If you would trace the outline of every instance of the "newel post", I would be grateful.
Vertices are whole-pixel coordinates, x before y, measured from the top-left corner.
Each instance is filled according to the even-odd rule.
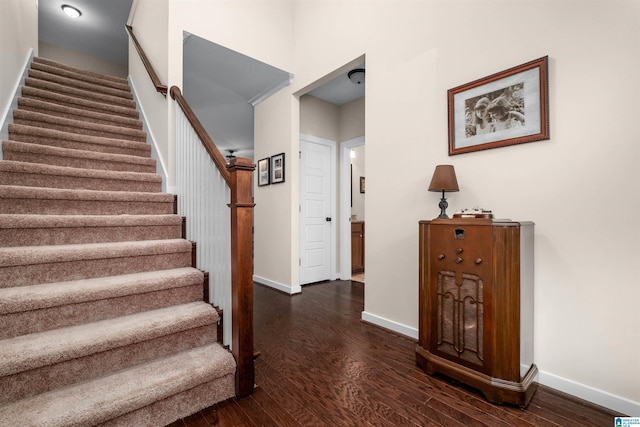
[[[241,398],[252,394],[254,386],[253,309],[253,207],[252,186],[254,165],[249,159],[243,158],[232,159],[228,169],[230,173],[231,243],[231,251],[232,311],[232,352],[237,363],[236,384],[236,395]]]

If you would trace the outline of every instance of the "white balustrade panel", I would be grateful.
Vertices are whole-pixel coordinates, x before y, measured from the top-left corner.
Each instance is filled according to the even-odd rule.
[[[209,290],[210,302],[224,310],[224,345],[231,345],[232,329],[231,275],[230,218],[230,189],[180,108],[175,108],[176,114],[176,190],[178,198],[178,214],[186,218],[186,239],[196,242],[197,268],[209,273]]]

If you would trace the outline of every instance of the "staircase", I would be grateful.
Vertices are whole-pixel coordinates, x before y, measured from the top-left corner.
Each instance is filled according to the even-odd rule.
[[[161,177],[155,173],[155,166],[126,80],[79,70],[48,60],[35,57],[9,128],[9,141],[3,141],[0,167],[0,425],[15,426],[112,425],[163,426],[235,395],[235,362],[232,355],[217,343],[216,326],[219,319],[216,309],[203,301],[203,273],[192,267],[192,243],[183,239],[181,220],[174,212],[173,195],[162,193]]]

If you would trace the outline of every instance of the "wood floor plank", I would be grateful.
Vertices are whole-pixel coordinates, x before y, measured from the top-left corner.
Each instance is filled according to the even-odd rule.
[[[540,385],[527,409],[506,405],[495,405],[485,400],[478,391],[444,377],[427,375],[416,365],[414,340],[363,322],[360,317],[364,307],[364,284],[350,281],[333,281],[304,286],[301,294],[291,296],[260,285],[254,286],[254,345],[262,354],[255,364],[257,388],[252,396],[242,399],[231,399],[200,412],[202,418],[190,417],[174,427],[195,426],[204,418],[211,426],[276,426],[280,427],[311,426],[485,426],[548,427],[572,425],[598,426],[612,424],[614,413]]]
[[[291,394],[290,390],[279,386],[277,386],[270,389],[269,393],[272,398],[280,403],[280,405],[297,423],[300,426],[319,427],[328,425],[325,416],[325,411],[322,409],[316,412],[311,410],[309,405],[304,400],[300,400],[299,396]]]
[[[213,412],[203,412],[210,426],[229,427],[256,427],[260,424],[257,424],[246,415],[244,411],[239,407],[237,399],[230,399],[213,406],[216,410]],[[191,427],[188,423],[187,427]]]
[[[183,419],[184,424],[194,427],[208,427],[209,425],[208,421],[206,419],[202,413],[203,412],[198,412],[196,413]]]
[[[542,387],[546,392],[538,394],[535,404],[541,408],[543,408],[550,418],[552,412],[561,421],[563,425],[572,424],[576,424],[587,427],[595,427],[613,424],[614,414],[608,413],[604,410],[586,402],[567,398],[568,396],[551,389]]]
[[[267,427],[280,426],[272,416],[276,416],[277,412],[266,411],[255,399],[253,394],[251,396],[238,400],[238,403],[240,407],[251,420],[257,425]],[[257,390],[253,393],[259,395],[265,392],[262,390]]]

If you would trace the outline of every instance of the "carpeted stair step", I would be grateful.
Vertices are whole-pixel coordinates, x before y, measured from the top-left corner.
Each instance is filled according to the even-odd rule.
[[[182,218],[176,215],[47,215],[22,214],[18,215],[0,214],[0,247],[57,245],[89,243],[176,239],[182,238]]]
[[[0,288],[0,315],[2,319],[2,328],[0,328],[0,340],[88,322],[93,322],[129,314],[197,301],[203,301],[203,272],[190,267],[177,268],[177,269],[127,274],[123,275],[7,288]]]
[[[220,317],[210,304],[196,301],[117,317],[110,319],[71,326],[0,340],[0,387],[3,391],[0,404],[6,403],[62,387],[100,377],[111,373],[114,367],[120,370],[161,358],[171,356],[179,352],[216,343],[216,324]]]
[[[100,93],[96,93],[92,91],[70,87],[56,83],[31,77],[25,77],[25,87],[32,87],[47,90],[65,95],[82,99],[88,99],[97,102],[109,103],[129,108],[135,108],[135,102],[130,99]]]
[[[230,353],[217,344],[211,344],[176,354],[172,356],[120,371],[114,374],[55,390],[0,407],[0,420],[7,425],[45,425],[49,426],[94,425],[99,424],[143,427],[165,425],[226,399],[233,397],[235,361]]]
[[[138,111],[131,106],[121,106],[102,102],[99,100],[90,100],[62,94],[34,87],[23,87],[21,98],[39,100],[73,108],[80,108],[87,111],[109,114],[137,119],[139,115]]]
[[[107,153],[129,155],[134,155],[144,157],[149,157],[151,152],[151,148],[149,144],[142,142],[100,137],[88,137],[79,134],[45,128],[15,124],[8,125],[9,140],[23,142],[67,148]]]
[[[107,125],[90,122],[83,120],[76,120],[58,117],[38,112],[22,110],[19,109],[14,111],[13,119],[15,124],[39,127],[83,135],[143,142],[147,139],[146,132],[138,129],[134,129],[118,126]]]
[[[126,99],[130,100],[134,99],[129,87],[122,88],[120,87],[116,88],[105,85],[98,79],[94,79],[93,81],[79,80],[70,77],[72,77],[37,69],[33,67],[28,70],[28,76],[32,78],[46,81],[72,88],[80,89],[93,92]]]
[[[98,79],[106,84],[113,83],[120,86],[128,86],[128,82],[126,78],[119,77],[95,72],[82,69],[58,62],[47,58],[39,57],[33,57],[32,66],[35,69],[43,69],[42,66],[48,66],[47,70],[51,72],[58,73],[62,75],[69,76],[66,72],[73,73],[80,80],[90,79],[87,81],[92,81],[92,79]]]
[[[3,159],[28,163],[34,163],[87,169],[151,173],[156,173],[156,160],[146,157],[88,151],[14,141],[2,141]]]
[[[160,192],[162,188],[162,176],[155,174],[131,172],[93,170],[68,167],[43,165],[35,163],[28,163],[5,160],[0,163],[0,184],[4,185],[19,186],[80,189],[112,191]]]
[[[133,129],[142,130],[142,123],[139,119],[132,117],[124,117],[119,115],[102,112],[95,112],[84,109],[67,106],[32,98],[26,98],[22,97],[18,99],[18,108],[22,111],[29,111],[45,113],[57,117],[76,120],[84,120],[94,123],[115,126],[120,126]]]
[[[128,214],[132,215],[147,214],[174,214],[174,195],[166,193],[129,192],[63,189],[0,185],[0,214],[40,214],[63,215],[115,215]]]
[[[180,239],[159,240],[50,246],[35,246],[0,248],[0,287],[27,286],[36,284],[83,279],[158,270],[165,270],[191,266],[192,262],[191,254],[192,245],[189,241]]]

